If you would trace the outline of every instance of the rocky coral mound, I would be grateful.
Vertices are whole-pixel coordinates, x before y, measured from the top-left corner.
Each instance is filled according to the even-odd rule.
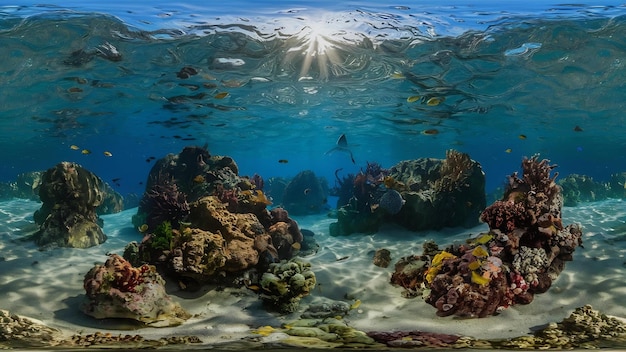
[[[270,202],[261,189],[264,183],[260,176],[255,175],[251,178],[239,176],[237,166],[231,158],[210,155],[204,147],[187,147],[178,155],[170,154],[155,164],[148,178],[148,184],[137,213],[132,221],[145,236],[140,243],[131,243],[126,249],[124,256],[135,265],[146,263],[153,264],[177,280],[182,288],[196,288],[201,284],[218,281],[224,283],[226,277],[231,278],[247,270],[265,271],[270,264],[283,259],[289,259],[302,248],[303,236],[297,224],[283,208],[266,209]]]
[[[310,269],[310,264],[296,259],[293,259],[288,261],[284,260],[279,263],[272,263],[260,279],[261,293],[261,297],[265,303],[282,313],[291,313],[296,311],[299,305],[301,299],[309,294],[316,284],[315,274]]]
[[[103,265],[96,265],[85,275],[84,286],[86,293],[86,299],[81,308],[84,313],[98,319],[111,318],[123,318],[132,319],[143,323],[148,326],[157,327],[174,326],[179,325],[191,316],[165,292],[164,281],[153,266],[146,265],[136,268],[117,254],[112,254]]]
[[[547,160],[538,161],[537,155],[522,162],[523,178],[518,177],[517,172],[511,175],[503,198],[485,209],[480,218],[490,226],[490,231],[474,237],[463,244],[439,250],[436,245],[429,245],[421,256],[405,257],[397,263],[392,282],[413,291],[426,287],[431,289],[426,301],[437,308],[437,314],[441,316],[454,315],[468,317],[483,317],[495,314],[501,310],[515,304],[529,304],[535,295],[547,291],[563,269],[566,261],[570,261],[575,248],[582,244],[582,232],[578,224],[563,226],[561,218],[562,198],[559,187],[554,181],[557,175],[550,176],[554,166]]]
[[[69,162],[61,162],[53,168],[49,169],[42,175],[39,193],[40,198],[43,203],[41,208],[34,213],[34,220],[41,227],[32,237],[39,246],[54,245],[65,247],[87,248],[103,243],[107,238],[101,228],[101,222],[96,212],[96,208],[104,203],[105,195],[103,181],[94,174],[75,163]]]
[[[346,204],[340,207],[337,212],[338,221],[330,225],[330,234],[335,235],[346,235],[357,232],[372,233],[378,230],[379,226],[385,222],[393,222],[411,230],[440,229],[444,227],[464,226],[469,227],[477,225],[480,212],[486,206],[485,185],[485,176],[479,163],[471,159],[467,154],[449,150],[443,160],[427,158],[403,161],[387,170],[374,163],[368,164],[366,170],[351,178],[338,179],[339,185],[336,189],[340,191],[343,198],[347,198],[345,194],[351,183],[352,193]]]

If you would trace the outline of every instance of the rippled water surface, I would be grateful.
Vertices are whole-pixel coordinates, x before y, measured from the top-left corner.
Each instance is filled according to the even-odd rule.
[[[538,153],[558,164],[561,174],[582,173],[601,179],[624,169],[626,144],[623,128],[626,23],[621,6],[552,5],[537,2],[507,9],[466,4],[427,7],[385,3],[375,7],[367,4],[293,3],[282,6],[231,2],[214,7],[163,3],[148,7],[118,3],[106,7],[69,2],[62,6],[0,6],[0,81],[2,85],[0,131],[0,146],[4,152],[0,173],[2,180],[11,180],[20,172],[47,168],[62,160],[76,161],[107,180],[120,177],[119,191],[140,193],[153,156],[157,158],[191,144],[207,144],[212,153],[233,156],[244,174],[291,176],[306,168],[332,180],[336,168],[353,173],[374,160],[388,167],[401,160],[423,157],[444,157],[445,150],[453,148],[469,154],[484,166],[489,190],[499,186],[506,175],[517,169],[522,156]],[[346,154],[324,155],[345,132],[357,162],[353,165]],[[198,73],[182,78],[178,73],[186,66]]]

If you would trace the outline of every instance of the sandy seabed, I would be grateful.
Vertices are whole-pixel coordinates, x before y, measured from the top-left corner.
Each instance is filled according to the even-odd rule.
[[[42,251],[33,243],[20,241],[20,237],[33,230],[32,215],[40,203],[17,199],[0,203],[0,308],[41,321],[67,335],[109,332],[116,334],[140,334],[149,340],[174,335],[194,335],[199,337],[205,346],[239,341],[252,334],[252,330],[261,326],[278,327],[298,318],[309,305],[329,300],[345,301],[351,304],[360,299],[361,304],[344,318],[350,327],[363,331],[385,331],[416,330],[469,336],[480,339],[499,339],[526,335],[538,327],[567,317],[576,308],[590,303],[593,308],[611,316],[626,317],[626,201],[614,200],[584,204],[575,208],[563,208],[563,224],[578,222],[583,226],[583,247],[576,250],[574,257],[547,293],[536,295],[532,304],[511,307],[496,316],[479,319],[464,319],[436,316],[436,309],[419,298],[407,299],[402,297],[402,288],[392,286],[389,282],[395,262],[403,256],[421,253],[424,241],[433,240],[441,246],[465,241],[468,236],[489,230],[485,224],[471,229],[458,228],[416,233],[397,227],[385,227],[375,234],[332,237],[328,234],[329,224],[336,221],[323,215],[295,217],[301,228],[313,231],[320,248],[318,253],[302,258],[310,263],[317,280],[317,288],[302,300],[299,311],[289,315],[280,315],[266,310],[257,294],[245,288],[220,288],[206,285],[200,292],[191,293],[180,291],[173,285],[168,285],[168,291],[193,317],[179,327],[161,328],[140,328],[136,325],[115,320],[97,320],[82,313],[79,308],[84,298],[83,277],[96,264],[103,264],[109,252],[121,254],[128,241],[141,241],[141,235],[132,227],[130,219],[136,209],[102,217],[108,240],[102,245],[86,249],[60,248]],[[380,248],[387,248],[392,254],[392,263],[387,269],[372,265],[373,253]]]

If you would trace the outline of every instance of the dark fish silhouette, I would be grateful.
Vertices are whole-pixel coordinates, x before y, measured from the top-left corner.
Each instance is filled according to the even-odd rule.
[[[350,150],[348,146],[347,141],[345,134],[342,134],[339,138],[336,143],[336,146],[325,153],[325,155],[329,155],[337,151],[342,152],[348,153],[350,156],[351,160],[355,165],[355,159],[354,159],[352,151]]]

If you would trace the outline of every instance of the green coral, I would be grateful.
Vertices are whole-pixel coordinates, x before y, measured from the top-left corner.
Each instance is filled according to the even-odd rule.
[[[173,236],[173,232],[171,224],[169,221],[164,221],[158,226],[152,234],[150,245],[152,249],[157,250],[171,250],[171,243]]]

